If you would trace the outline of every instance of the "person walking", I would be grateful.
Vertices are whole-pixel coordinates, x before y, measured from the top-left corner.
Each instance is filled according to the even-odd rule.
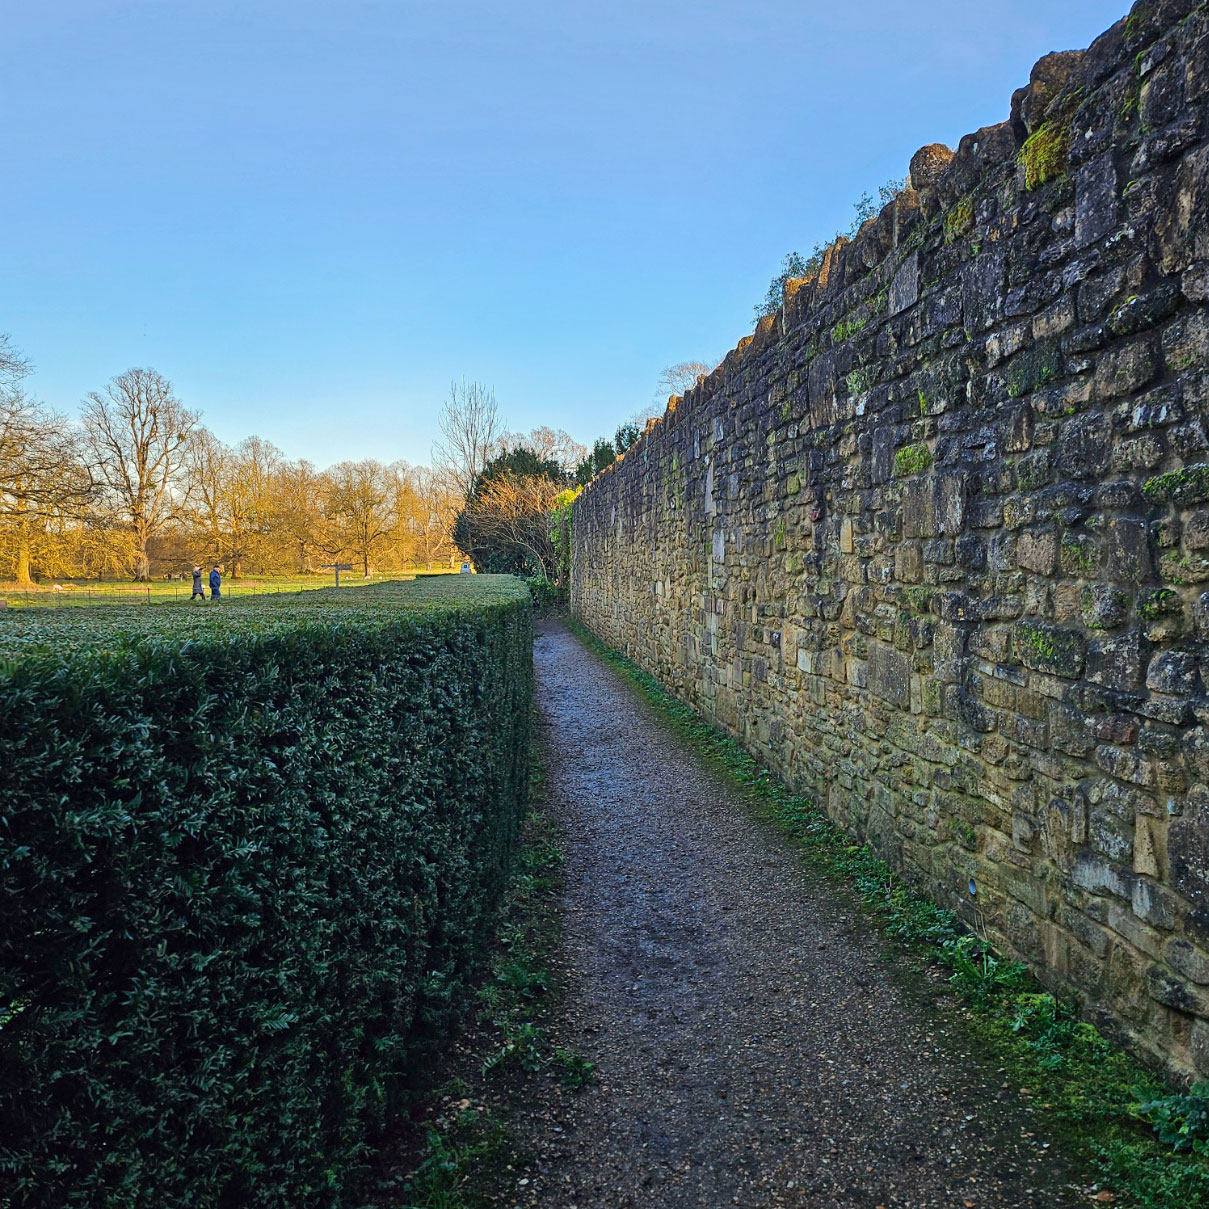
[[[211,600],[216,600],[221,598],[221,576],[219,567],[216,564],[212,569],[209,576],[209,583],[211,594]]]
[[[196,565],[192,567],[192,588],[191,603],[199,597],[203,602],[206,600],[205,591],[203,585],[203,574],[200,566]]]

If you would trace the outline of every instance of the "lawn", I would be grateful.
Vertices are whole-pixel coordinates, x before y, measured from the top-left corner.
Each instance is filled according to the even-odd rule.
[[[83,606],[105,604],[190,603],[192,588],[191,578],[184,580],[157,579],[144,583],[121,580],[61,580],[25,588],[0,583],[0,602],[7,602],[7,607],[42,607]],[[239,598],[257,595],[294,593],[333,587],[333,576],[329,573],[308,575],[282,576],[243,576],[238,579],[223,576],[222,597]],[[341,589],[374,583],[406,581],[422,576],[450,574],[446,571],[409,570],[376,574],[367,579],[356,572],[343,572],[340,585]]]

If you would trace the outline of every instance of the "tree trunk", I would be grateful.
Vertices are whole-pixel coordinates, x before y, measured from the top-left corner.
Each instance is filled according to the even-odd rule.
[[[16,574],[16,582],[19,587],[32,587],[30,546],[27,534],[22,532],[18,538],[17,549]]]
[[[32,587],[30,540],[27,515],[27,498],[19,494],[16,499],[15,524],[17,539],[16,581],[19,587]]]
[[[134,576],[136,580],[145,582],[150,580],[150,562],[147,549],[148,543],[148,534],[146,525],[136,520],[134,527],[135,544],[134,565]]]

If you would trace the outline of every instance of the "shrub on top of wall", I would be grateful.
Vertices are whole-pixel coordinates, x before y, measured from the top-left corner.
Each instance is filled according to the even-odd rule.
[[[456,578],[191,609],[167,606],[9,614],[0,629],[0,849],[4,902],[0,917],[0,1203],[22,1206],[338,1206],[355,1183],[369,1141],[405,1097],[409,1079],[455,1017],[502,883],[525,797],[532,687],[530,603],[523,583],[503,577]]]

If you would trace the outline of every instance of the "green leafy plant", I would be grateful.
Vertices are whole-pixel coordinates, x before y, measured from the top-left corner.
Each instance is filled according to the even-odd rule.
[[[525,582],[535,608],[543,610],[557,607],[566,603],[567,593],[565,586],[557,584],[542,575],[535,577],[526,577]]]
[[[544,1060],[545,1033],[535,1022],[524,1021],[509,1030],[502,1045],[484,1060],[481,1071],[485,1074],[497,1073],[509,1066],[514,1065],[524,1071],[535,1072],[542,1068]]]
[[[878,213],[879,209],[893,200],[905,187],[905,179],[891,179],[879,186],[876,197],[866,191],[854,205],[854,219],[845,233],[838,232],[828,240],[817,242],[807,257],[796,251],[789,253],[783,258],[780,271],[771,281],[764,298],[754,309],[758,319],[775,314],[782,305],[786,286],[791,280],[816,277],[822,267],[827,252],[842,236],[854,237],[863,224]],[[875,300],[874,311],[879,312],[885,304],[885,294]]]
[[[952,971],[950,980],[964,996],[972,1002],[985,1005],[1003,989],[1016,989],[1027,985],[1028,970],[1022,963],[1006,961],[998,956],[979,938],[968,934],[943,941],[940,950],[940,958]]]
[[[496,981],[516,994],[526,998],[533,998],[549,990],[549,974],[543,970],[535,970],[517,961],[510,961],[496,972]]]
[[[572,1051],[560,1048],[555,1051],[552,1061],[559,1074],[560,1082],[572,1090],[581,1090],[591,1084],[595,1078],[595,1064]]]
[[[418,1165],[403,1185],[403,1199],[398,1209],[486,1209],[496,1198],[482,1189],[484,1173],[494,1176],[505,1166],[509,1149],[507,1131],[492,1114],[467,1111],[443,1129],[431,1127],[427,1130],[425,1150]]]
[[[1191,1151],[1202,1155],[1209,1154],[1209,1082],[1202,1082],[1191,1087],[1188,1091],[1152,1100],[1141,1105],[1138,1114],[1151,1123],[1160,1140],[1178,1151]]]
[[[1026,1039],[1043,1070],[1056,1070],[1067,1066],[1075,1053],[1107,1054],[1111,1048],[1107,1042],[1091,1024],[1080,1020],[1073,1004],[1056,998],[1048,992],[1026,992],[1015,995],[1011,1002],[1011,1030]]]
[[[454,1146],[437,1130],[429,1129],[427,1139],[427,1152],[408,1190],[409,1198],[408,1209],[459,1209],[463,1202],[461,1187],[465,1179],[464,1166],[467,1157],[465,1149]]]

